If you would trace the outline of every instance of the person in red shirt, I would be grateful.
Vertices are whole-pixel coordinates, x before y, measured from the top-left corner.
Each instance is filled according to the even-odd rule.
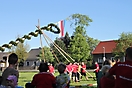
[[[81,78],[81,80],[83,75],[87,81],[88,79],[88,77],[86,75],[86,64],[85,66],[84,62],[82,62],[81,71],[81,76],[82,74]]]
[[[105,76],[111,67],[110,65],[104,65],[101,70],[101,71],[103,75],[103,76],[100,80],[99,88],[114,88],[115,84],[115,80],[114,76],[112,76],[109,78],[105,77]]]
[[[78,82],[77,76],[78,66],[76,62],[72,65],[73,71],[72,70],[73,74],[73,81]]]
[[[51,64],[47,67],[49,67],[49,72],[53,74],[53,76],[55,71],[53,65]]]
[[[70,77],[71,80],[73,68],[72,67],[72,63],[70,63],[66,66],[66,70]]]
[[[99,65],[96,61],[95,63],[95,67],[94,71],[95,73],[97,81],[98,79],[98,75],[99,69],[100,71]]]
[[[47,63],[41,63],[39,67],[39,71],[41,71],[37,74],[35,74],[32,80],[31,85],[32,86],[36,88],[56,88],[56,79],[51,73],[47,72],[48,68],[48,67]]]
[[[115,75],[116,77],[115,84],[115,88],[132,88],[132,73],[131,75],[132,71],[132,47],[130,47],[126,49],[126,52],[125,57],[126,61],[124,62],[119,62],[114,65],[109,71],[106,76],[107,77],[112,76],[110,75]]]

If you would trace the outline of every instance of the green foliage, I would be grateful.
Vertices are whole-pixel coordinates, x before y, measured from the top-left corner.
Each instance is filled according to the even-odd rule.
[[[93,65],[92,62],[93,61],[88,61],[87,64],[86,64],[88,69],[91,69]]]
[[[29,50],[29,46],[26,42],[25,46],[23,43],[19,43],[16,48],[15,53],[18,55],[19,59],[23,59],[26,60],[28,55],[27,53]]]
[[[44,58],[46,62],[53,62],[54,60],[54,58],[52,52],[51,52],[49,47],[45,46],[44,46],[40,53],[39,55],[39,59],[44,60]],[[44,55],[43,56],[42,50],[44,51]]]
[[[58,50],[55,46],[54,47],[52,43],[51,45],[51,49],[53,50],[59,61],[60,62],[68,62],[66,60],[63,56]],[[66,47],[64,43],[61,38],[55,38],[57,39],[53,41],[63,50],[66,51]],[[62,52],[60,49],[59,50]],[[64,55],[65,55],[65,54],[64,53]],[[56,59],[56,61],[57,61],[57,60]]]
[[[87,37],[87,42],[90,48],[90,52],[92,53],[92,52],[98,44],[99,42],[99,40],[92,38],[88,36]],[[90,54],[89,59],[90,60],[92,60],[92,54]]]
[[[88,59],[88,58],[90,54],[90,49],[88,44],[86,40],[86,37],[82,35],[84,33],[82,28],[84,28],[79,26],[77,27],[76,28],[74,34],[73,40],[72,38],[70,44],[71,47],[68,49],[70,49],[72,58],[78,62],[80,61],[84,61],[84,60]]]
[[[23,44],[25,43],[18,43],[18,45],[14,47],[11,47],[13,48],[9,51],[11,52],[15,52],[18,56],[19,60],[17,61],[22,62],[27,59],[28,55],[28,50],[29,52],[30,47],[27,43]]]
[[[70,43],[70,38],[68,32],[66,32],[66,33],[63,39],[62,39],[67,49],[69,47]]]
[[[10,50],[9,48],[9,52],[14,53],[16,53],[18,55],[18,59],[19,67],[22,66],[24,66],[24,62],[27,58],[28,57],[28,53],[30,46],[26,43],[20,43],[20,42],[16,45],[18,46],[12,46]]]
[[[113,53],[114,53],[116,58],[119,58],[124,56],[125,55],[125,51],[128,47],[132,46],[132,33],[131,32],[125,33],[124,32],[120,34],[120,38],[116,41],[117,43],[116,47],[113,51]]]
[[[69,16],[68,21],[69,19],[72,23],[71,22],[71,26],[81,26],[86,27],[84,26],[89,26],[89,22],[92,22],[92,18],[91,20],[87,15],[79,14],[71,14],[73,15]]]
[[[85,27],[89,26],[89,22],[92,22],[92,18],[91,20],[87,15],[79,14],[74,14],[70,16],[68,20],[70,20],[72,22],[71,25],[71,26],[75,26],[74,29],[75,27],[75,32],[73,33],[73,37],[71,38],[69,50],[70,50],[70,53],[73,59],[75,59],[77,62],[82,61],[86,61],[90,55],[90,48],[88,43],[87,42],[86,31]]]

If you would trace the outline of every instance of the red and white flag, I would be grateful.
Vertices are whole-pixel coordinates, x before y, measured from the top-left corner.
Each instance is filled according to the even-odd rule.
[[[60,32],[59,37],[64,37],[64,32],[65,20],[62,20],[58,22],[58,27],[60,28]]]

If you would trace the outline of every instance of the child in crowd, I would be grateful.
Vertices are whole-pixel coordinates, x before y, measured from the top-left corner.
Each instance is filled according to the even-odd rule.
[[[111,67],[110,65],[104,65],[101,70],[103,75],[103,76],[100,81],[99,88],[114,88],[115,84],[115,80],[114,76],[112,76],[109,78],[105,77],[105,76]]]
[[[58,72],[60,73],[56,78],[56,87],[59,88],[69,88],[70,80],[70,78],[68,74],[64,73],[65,69],[66,69],[66,65],[62,63],[58,65]]]
[[[9,75],[7,79],[6,78],[7,84],[7,86],[11,88],[17,88],[17,77],[14,75]]]
[[[38,69],[39,69],[39,73],[35,75],[34,75],[33,79],[31,83],[31,85],[30,87],[28,83],[27,82],[26,87],[32,88],[36,87],[34,88],[56,88],[56,80],[54,76],[52,76],[54,75],[48,72],[47,73],[48,69],[49,71],[48,64],[43,62],[41,63],[40,64],[40,65]]]

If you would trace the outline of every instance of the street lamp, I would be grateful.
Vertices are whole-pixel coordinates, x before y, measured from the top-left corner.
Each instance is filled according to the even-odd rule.
[[[106,57],[105,59],[105,47],[103,47],[103,55],[104,53],[103,57],[103,61],[105,61]]]

